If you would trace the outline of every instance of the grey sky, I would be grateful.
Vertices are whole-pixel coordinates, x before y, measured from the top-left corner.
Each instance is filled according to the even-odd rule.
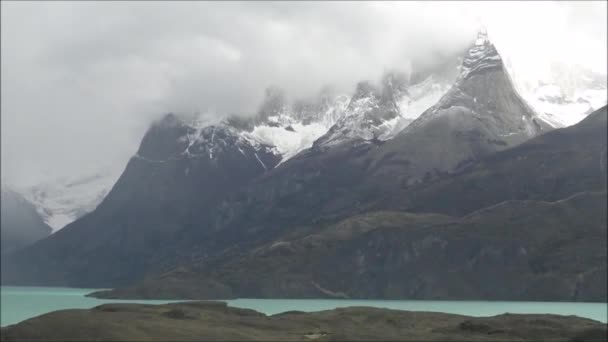
[[[108,167],[123,168],[129,156],[133,154],[150,121],[168,111],[254,112],[267,85],[279,85],[293,96],[310,96],[327,83],[342,91],[350,91],[356,81],[376,78],[387,68],[405,68],[409,59],[425,60],[435,52],[459,50],[472,39],[477,25],[476,18],[481,17],[499,47],[521,58],[543,64],[547,58],[558,58],[591,66],[605,72],[606,56],[606,2],[551,3],[475,2],[416,3],[280,2],[79,2],[2,2],[1,40],[2,94],[2,178],[13,183],[28,184],[55,177],[77,175]],[[530,70],[536,69],[531,61]]]

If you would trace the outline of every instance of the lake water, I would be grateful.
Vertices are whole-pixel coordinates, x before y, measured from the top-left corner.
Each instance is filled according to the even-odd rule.
[[[293,300],[279,299],[237,299],[227,301],[230,306],[253,309],[269,315],[291,310],[306,311],[315,311],[332,309],[337,307],[358,306],[364,306],[415,311],[430,311],[451,313],[475,316],[490,316],[506,313],[545,313],[580,316],[604,322],[608,322],[608,305],[604,303],[525,302],[458,301],[393,300],[340,300],[312,299]],[[41,287],[4,287],[0,288],[1,296],[1,326],[14,324],[26,319],[57,310],[79,308],[90,308],[104,303],[117,302],[129,302],[153,304],[167,303],[172,301],[150,300],[105,300],[86,297],[84,295],[96,289],[61,288]]]

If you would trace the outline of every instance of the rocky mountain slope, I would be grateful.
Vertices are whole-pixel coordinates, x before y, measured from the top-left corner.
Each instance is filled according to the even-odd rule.
[[[278,163],[280,159],[269,146],[253,143],[244,138],[233,128],[227,125],[197,126],[183,120],[174,115],[168,115],[151,127],[144,137],[136,155],[132,157],[123,173],[111,191],[93,212],[70,224],[39,244],[36,248],[22,254],[36,264],[43,260],[63,260],[60,266],[39,268],[28,277],[45,278],[54,283],[69,284],[79,278],[90,284],[119,283],[136,279],[147,271],[146,267],[151,255],[155,253],[176,235],[193,213],[202,208],[214,205],[224,193],[239,187]],[[13,269],[18,275],[24,276],[20,269]],[[70,270],[69,276],[65,276],[62,270]]]
[[[210,121],[197,118],[183,118],[170,114],[151,127],[144,137],[138,152],[130,161],[120,178],[95,211],[61,230],[57,235],[43,242],[41,249],[27,255],[35,265],[45,259],[65,260],[52,267],[42,267],[28,277],[19,270],[19,283],[30,283],[42,279],[63,284],[81,283],[113,285],[133,281],[149,271],[149,267],[158,268],[173,266],[181,259],[202,258],[207,252],[190,248],[209,235],[215,235],[230,217],[224,211],[216,215],[216,209],[228,204],[225,198],[258,178],[272,173],[276,166],[290,162],[297,153],[311,146],[315,140],[325,134],[339,122],[350,122],[344,118],[353,118],[352,122],[357,122],[358,115],[350,98],[325,92],[315,99],[289,103],[280,90],[271,88],[257,114],[251,118],[230,117],[223,120]],[[400,87],[392,86],[394,76],[386,75],[384,93],[398,110],[394,114],[400,117],[416,117],[420,108],[419,101],[428,101],[439,92],[449,76],[443,73],[418,76],[411,94],[407,93],[403,80]],[[85,243],[89,234],[100,234],[98,238]],[[368,136],[349,135],[364,142]],[[93,233],[95,227],[104,227],[103,232]],[[406,108],[406,113],[401,113],[400,108]],[[181,244],[191,245],[182,249]]]
[[[574,126],[549,132],[513,148],[486,157],[454,174],[447,174],[436,180],[406,188],[397,195],[389,195],[377,209],[394,207],[400,211],[377,211],[351,217],[334,224],[313,223],[306,226],[291,225],[289,231],[256,245],[241,244],[215,256],[149,279],[135,286],[97,294],[104,297],[185,298],[268,297],[311,297],[462,299],[481,298],[491,300],[536,300],[603,301],[606,297],[606,178],[607,114],[605,106]],[[431,212],[453,215],[426,214]]]
[[[388,179],[393,183],[409,185],[434,177],[443,172],[449,172],[464,163],[476,160],[483,156],[514,146],[551,129],[549,125],[540,119],[516,91],[498,53],[486,35],[482,33],[468,52],[463,61],[459,78],[447,93],[434,105],[427,110],[416,120],[375,152],[368,169],[380,182]]]
[[[444,299],[583,301],[602,301],[606,299],[606,196],[606,191],[580,193],[556,202],[530,201],[509,201],[477,211],[460,219],[434,214],[409,214],[401,212],[374,212],[349,218],[338,223],[298,236],[287,236],[249,250],[231,250],[192,268],[176,270],[147,280],[138,286],[94,294],[106,298],[193,298],[309,298]]]
[[[519,92],[542,119],[554,127],[566,127],[577,123],[593,111],[606,104],[606,76],[581,68],[567,69],[563,66],[555,66],[552,74],[546,79],[533,82],[521,80],[512,68],[507,68]],[[328,132],[339,119],[352,125],[352,117],[343,113],[350,102],[350,97],[346,95],[335,96],[330,93],[322,93],[319,101],[298,101],[289,108],[286,103],[282,113],[263,124],[258,125],[250,132],[252,139],[276,147],[277,152],[282,155],[284,162],[309,147],[319,138]],[[95,209],[111,189],[120,174],[112,170],[104,169],[94,174],[44,182],[18,191],[36,206],[37,211],[54,232]],[[398,114],[390,120],[382,121],[379,127],[374,128],[376,133],[360,131],[359,135],[368,139],[377,138],[383,140],[390,139],[417,118],[422,112],[435,104],[450,88],[449,79],[454,75],[429,74],[423,79],[412,80],[403,94],[396,92],[397,98]],[[394,74],[386,74],[384,85],[398,86],[402,75]]]
[[[516,92],[494,47],[483,33],[465,55],[459,76],[450,90],[440,98],[439,102],[427,110],[393,138],[385,141],[372,134],[379,127],[372,119],[390,120],[396,107],[390,97],[364,83],[360,85],[347,110],[352,109],[356,118],[363,118],[360,132],[368,132],[367,139],[359,133],[359,138],[349,138],[348,133],[356,130],[338,123],[309,149],[304,151],[258,179],[236,194],[229,196],[216,211],[213,223],[223,227],[222,243],[215,241],[213,248],[236,243],[234,237],[241,238],[245,233],[248,240],[272,239],[295,225],[306,225],[319,220],[332,220],[365,211],[375,206],[388,194],[402,191],[404,187],[426,182],[490,154],[512,147],[551,129],[549,125],[540,120]],[[206,236],[199,236],[198,240],[212,241]]]
[[[317,99],[290,103],[278,89],[271,89],[257,114],[249,118],[232,117],[211,122],[169,115],[153,125],[144,136],[140,147],[113,188],[96,210],[34,246],[3,259],[3,282],[9,284],[48,284],[96,287],[138,285],[114,292],[142,296],[316,296],[450,298],[551,298],[555,300],[601,300],[607,295],[596,289],[606,268],[596,261],[603,251],[597,243],[605,232],[605,213],[598,209],[605,196],[605,184],[600,181],[605,173],[606,128],[605,109],[572,127],[555,131],[519,96],[498,52],[483,32],[462,58],[459,70],[447,63],[446,69],[409,78],[391,72],[378,85],[361,81],[352,97],[322,94]],[[562,232],[551,246],[552,214],[561,217],[563,223],[575,223],[577,214],[597,220],[579,222],[593,240],[580,238],[570,225],[554,227]],[[372,221],[370,231],[355,229],[339,239],[331,231],[360,215]],[[589,254],[548,272],[542,261],[570,255],[579,247],[588,248]],[[433,246],[418,258],[391,255],[414,247],[402,245],[408,241]],[[512,283],[487,288],[479,285],[485,275],[503,279],[502,272],[527,285]],[[472,222],[467,216],[511,199],[517,202],[486,211]],[[349,264],[339,278],[329,269]],[[454,82],[443,88],[450,72],[459,71]],[[547,286],[553,276],[564,280],[554,289]],[[508,220],[515,211],[523,220],[517,225]],[[416,112],[435,96],[438,101],[420,113]],[[397,276],[418,269],[420,278]],[[486,254],[494,256],[481,265],[470,261],[487,258]],[[383,277],[382,273],[393,274],[394,283]],[[458,247],[456,251],[445,251],[447,244]],[[556,204],[578,193],[580,197]],[[403,217],[393,211],[410,211]],[[391,224],[384,224],[386,210]],[[532,240],[534,234],[548,238]],[[256,277],[275,279],[270,283]]]
[[[508,200],[533,200],[556,201],[567,197],[575,193],[597,189],[606,189],[607,107],[604,106],[576,125],[551,131],[514,148],[485,157],[476,163],[464,166],[450,175],[446,175],[426,185],[417,185],[407,188],[394,195],[388,196],[384,202],[385,206],[400,210],[419,212],[439,212],[452,215],[462,215],[479,208],[496,204]]]

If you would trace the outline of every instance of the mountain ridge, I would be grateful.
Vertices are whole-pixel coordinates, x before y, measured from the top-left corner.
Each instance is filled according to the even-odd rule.
[[[413,84],[392,75],[386,78],[382,89],[362,82],[353,98],[337,100],[322,96],[317,102],[296,106],[302,113],[294,113],[279,90],[269,90],[268,100],[253,118],[209,121],[185,119],[171,113],[151,126],[116,184],[96,209],[50,237],[3,260],[3,283],[109,287],[124,286],[186,266],[204,267],[224,256],[232,258],[226,262],[239,262],[241,254],[262,246],[269,246],[281,239],[308,236],[353,216],[381,210],[411,211],[414,216],[429,212],[455,216],[461,227],[469,225],[459,217],[493,204],[502,198],[487,193],[476,200],[474,191],[458,192],[469,184],[457,177],[462,169],[480,165],[496,154],[502,158],[523,145],[530,148],[526,143],[551,130],[518,94],[495,48],[482,34],[462,60],[461,74],[446,93],[442,92],[440,75],[429,74]],[[336,278],[329,271],[320,278],[291,290],[287,283],[263,284],[260,291],[302,291],[306,294],[355,292],[361,295],[442,296],[447,290],[433,280],[419,279],[400,290],[382,288],[389,280],[377,283],[363,282],[361,288],[347,292],[335,286]],[[302,139],[284,149],[274,140],[297,131],[326,119],[332,128],[324,124],[307,140]],[[411,99],[431,99],[441,93],[437,103],[420,113],[403,114],[402,108],[411,109]],[[452,278],[455,294],[476,294],[475,276],[468,279]],[[210,277],[208,281],[196,279],[219,293],[234,286],[222,278]],[[560,194],[595,190],[596,178],[585,178],[580,187],[565,187]],[[489,251],[511,255],[517,251],[509,241],[498,241]],[[382,140],[384,132],[396,133],[387,122],[406,119],[406,126],[389,139]],[[565,299],[572,284],[569,277],[561,289],[547,295]],[[391,231],[375,233],[381,241],[406,237]],[[600,135],[590,135],[573,149],[595,144]],[[528,213],[544,235],[548,220],[540,219]],[[574,163],[563,170],[586,174],[586,162],[579,169]],[[477,247],[450,236],[474,253],[481,253]],[[320,109],[326,110],[308,122],[303,117]],[[548,192],[541,183],[537,190],[541,200]],[[239,293],[256,293],[254,287],[238,288]],[[597,166],[594,146],[593,154],[580,153],[581,158],[590,157]],[[378,278],[375,263],[368,279]],[[327,140],[322,135],[311,141],[322,129],[327,129]],[[513,294],[514,287],[495,290]],[[578,131],[589,122],[585,121],[571,130]],[[591,212],[588,217],[601,217],[602,212]],[[408,100],[408,106],[400,105],[398,98]],[[263,269],[268,265],[247,259]],[[278,253],[291,253],[279,245]],[[449,193],[440,193],[442,187],[451,188]],[[529,164],[518,164],[525,173]],[[539,292],[550,290],[541,283]],[[467,196],[459,203],[454,197],[462,196]],[[262,136],[260,126],[270,134]],[[341,143],[325,145],[326,140]],[[518,264],[526,272],[531,271],[522,264]],[[461,254],[453,259],[463,261]],[[489,241],[476,239],[483,245]],[[431,290],[415,289],[426,286]]]

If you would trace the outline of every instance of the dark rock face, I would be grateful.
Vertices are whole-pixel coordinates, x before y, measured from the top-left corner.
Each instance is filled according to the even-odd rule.
[[[47,283],[77,286],[104,286],[128,283],[141,277],[152,269],[162,269],[165,262],[171,264],[171,259],[159,260],[161,250],[171,245],[171,241],[178,239],[180,230],[195,223],[192,219],[201,211],[208,210],[220,201],[222,195],[247,183],[275,166],[279,159],[268,146],[254,145],[241,137],[234,128],[224,125],[210,126],[198,129],[186,124],[174,115],[168,115],[150,128],[144,138],[137,154],[131,159],[122,175],[108,195],[94,212],[69,225],[50,238],[41,242],[40,249],[31,249],[15,257],[16,263],[12,263],[9,257],[3,270],[3,280],[9,279],[15,284]],[[21,257],[25,263],[35,265],[31,272],[21,272]]]
[[[44,340],[51,341],[93,340],[102,341],[150,341],[155,340],[192,341],[247,341],[251,340],[274,341],[300,341],[305,340],[334,341],[358,340],[437,341],[455,340],[478,341],[504,341],[508,340],[527,341],[603,341],[606,337],[606,324],[573,316],[508,314],[479,318],[443,313],[401,311],[366,307],[351,307],[310,313],[290,312],[269,316],[250,310],[229,307],[220,302],[192,302],[161,305],[121,304],[106,304],[87,310],[62,310],[43,315],[2,329],[2,341]]]
[[[519,300],[576,301],[604,301],[606,297],[606,199],[606,192],[579,194],[558,202],[526,201],[511,201],[478,211],[462,218],[425,214],[409,214],[394,212],[376,212],[354,217],[302,236],[282,238],[247,251],[230,251],[190,270],[165,274],[162,278],[152,279],[137,286],[96,295],[113,298],[166,298],[168,283],[189,283],[190,293],[182,287],[181,298],[197,299],[212,298],[217,292],[204,293],[210,280],[230,290],[223,294],[244,298],[361,298]]]
[[[1,192],[1,222],[0,226],[1,238],[1,251],[2,255],[8,254],[31,244],[50,235],[52,229],[45,224],[33,205],[19,194],[9,189],[3,188]]]
[[[541,200],[556,201],[582,191],[606,189],[605,153],[607,142],[607,106],[590,115],[578,124],[567,128],[552,131],[531,140],[519,146],[486,157],[475,163],[464,166],[452,174],[442,176],[431,183],[405,187],[394,195],[389,196],[380,207],[388,207],[401,210],[419,212],[437,212],[453,215],[462,215],[477,209],[496,204],[508,200]]]

